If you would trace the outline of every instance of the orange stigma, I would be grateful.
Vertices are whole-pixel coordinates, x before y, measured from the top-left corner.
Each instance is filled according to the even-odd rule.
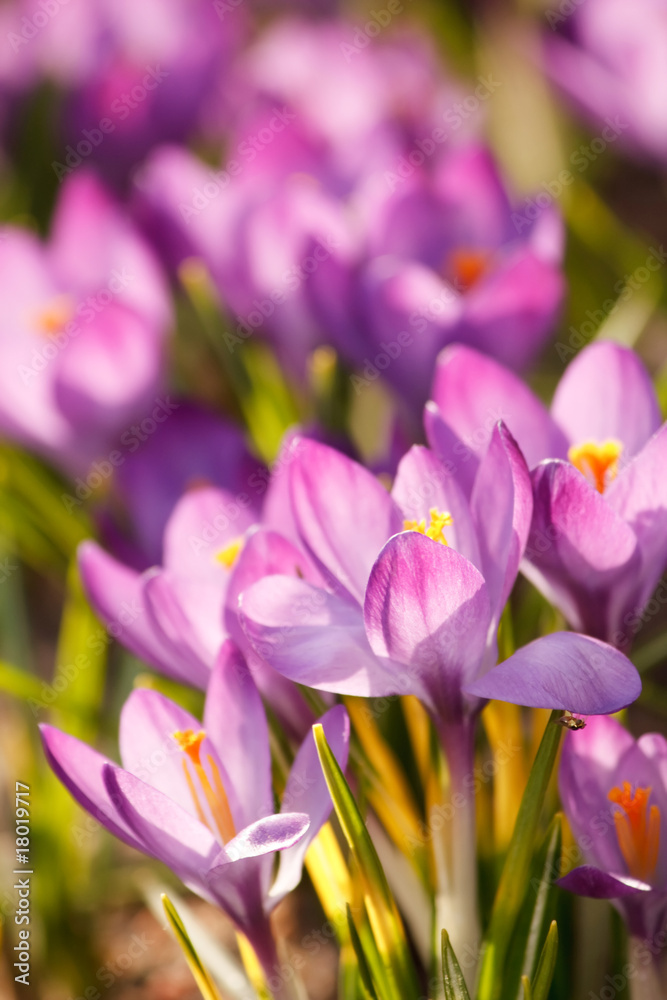
[[[589,441],[569,448],[568,453],[569,460],[601,494],[605,489],[618,473],[618,461],[623,447],[621,441],[610,439],[600,443]]]
[[[217,765],[210,755],[206,755],[206,763],[213,779],[213,786],[200,757],[201,745],[207,733],[203,730],[196,732],[189,730],[177,731],[172,734],[179,747],[187,756],[187,760],[183,759],[183,769],[198,819],[215,832],[204,811],[199,796],[201,790],[208,806],[212,820],[224,844],[235,836],[235,827],[228,800]],[[188,766],[189,759],[194,776]]]
[[[489,252],[482,250],[458,249],[451,252],[448,256],[446,270],[453,278],[453,283],[458,290],[464,293],[470,290],[484,275],[488,269],[489,263]]]
[[[239,555],[244,543],[243,536],[239,536],[231,541],[231,542],[216,554],[216,558],[227,570],[231,570],[235,563]]]
[[[435,541],[445,545],[448,544],[443,532],[444,527],[449,526],[453,524],[453,517],[447,512],[442,512],[435,508],[431,508],[429,512],[430,516],[430,522],[427,528],[425,518],[420,521],[412,520],[404,520],[404,530],[409,531],[415,531],[425,535]]]
[[[38,331],[48,336],[53,336],[61,331],[64,327],[71,319],[74,311],[73,303],[70,296],[66,295],[60,295],[53,300],[46,308],[39,313],[36,320]]]
[[[621,808],[613,813],[619,847],[627,864],[630,875],[642,881],[648,881],[653,877],[657,865],[660,837],[660,809],[655,805],[647,806],[652,789],[637,787],[633,794],[631,783],[626,781],[621,789],[615,786],[608,794],[609,800]]]

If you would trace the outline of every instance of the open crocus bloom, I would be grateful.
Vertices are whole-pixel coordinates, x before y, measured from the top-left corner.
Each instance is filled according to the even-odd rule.
[[[63,186],[48,243],[42,244],[33,234],[7,226],[0,240],[0,292],[4,304],[0,321],[0,428],[5,435],[44,453],[71,472],[79,472],[113,445],[115,437],[154,408],[162,374],[164,340],[172,311],[164,279],[147,245],[91,174],[78,173]]]
[[[527,537],[532,507],[530,484],[525,463],[509,432],[500,424],[480,465],[469,503],[437,457],[424,448],[413,448],[401,462],[391,496],[367,470],[330,447],[304,440],[288,471],[294,517],[303,545],[325,582],[321,586],[303,576],[268,575],[240,594],[240,618],[249,640],[274,668],[293,680],[323,690],[363,696],[415,693],[444,727],[461,725],[480,705],[480,698],[495,697],[530,705],[569,708],[584,714],[613,711],[635,699],[640,689],[637,673],[627,659],[606,645],[568,632],[543,638],[489,672],[496,662],[495,636],[499,618],[514,581]]]
[[[573,627],[627,649],[640,623],[640,616],[667,562],[667,477],[666,473],[667,425],[663,425],[651,380],[633,351],[610,342],[597,342],[584,349],[568,367],[554,395],[551,413],[511,371],[459,344],[442,353],[434,383],[433,402],[427,405],[425,420],[430,442],[468,490],[495,419],[503,419],[516,437],[533,472],[534,515],[522,570],[561,610]]]
[[[626,919],[630,933],[651,942],[667,924],[667,842],[665,826],[667,822],[667,742],[661,734],[645,734],[636,741],[614,718],[590,718],[585,729],[569,735],[563,750],[559,778],[560,793],[565,811],[586,863],[576,868],[559,881],[562,886],[581,895],[613,900]]]
[[[286,784],[281,813],[274,814],[268,728],[261,700],[241,655],[230,642],[223,647],[211,677],[202,722],[156,691],[135,689],[121,712],[119,741],[123,767],[118,766],[75,738],[47,725],[40,727],[49,764],[77,801],[121,840],[166,864],[195,892],[220,906],[251,941],[265,967],[270,970],[274,957],[267,917],[276,904],[299,883],[305,851],[330,813],[331,803],[311,733],[299,750]],[[341,766],[346,767],[350,726],[343,706],[335,706],[321,720],[327,739]],[[273,853],[283,851],[277,875],[272,884]]]

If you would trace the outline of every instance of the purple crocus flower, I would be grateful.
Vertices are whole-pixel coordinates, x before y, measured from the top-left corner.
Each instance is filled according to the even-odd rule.
[[[150,410],[161,382],[164,339],[172,315],[164,278],[148,247],[92,175],[80,173],[63,187],[48,242],[43,244],[29,232],[7,225],[0,234],[0,296],[4,305],[0,322],[0,349],[3,361],[0,367],[0,427],[6,435],[41,452],[71,472],[84,471],[91,460],[108,451],[117,435],[135,419]]]
[[[478,472],[469,502],[439,459],[425,448],[413,448],[401,462],[391,496],[369,471],[335,450],[314,441],[302,441],[288,472],[293,515],[303,545],[325,582],[320,587],[300,575],[269,575],[240,594],[240,617],[249,638],[273,667],[292,679],[322,690],[365,696],[415,693],[442,724],[456,726],[477,712],[480,697],[500,697],[503,680],[512,699],[520,695],[522,704],[568,708],[584,712],[606,712],[638,694],[636,673],[624,657],[600,643],[569,633],[546,637],[487,674],[496,661],[495,635],[500,615],[512,587],[527,538],[532,509],[530,482],[524,459],[507,429],[498,425]],[[576,679],[576,662],[588,656],[609,664],[607,693],[596,687],[596,669],[590,672],[590,689],[583,675]],[[515,682],[531,658],[535,667],[523,678],[521,692]],[[586,701],[588,710],[568,705],[568,697]]]
[[[304,440],[288,472],[293,515],[303,545],[324,580],[320,585],[300,575],[268,575],[240,593],[240,621],[256,651],[287,678],[322,690],[360,696],[417,695],[431,712],[446,750],[454,802],[450,850],[456,864],[439,866],[436,907],[438,926],[448,928],[456,949],[476,949],[480,935],[476,909],[475,805],[468,778],[474,766],[474,721],[486,697],[536,706],[568,708],[584,714],[613,711],[637,697],[641,686],[635,669],[621,653],[589,638],[571,633],[554,634],[532,643],[495,668],[497,623],[514,581],[526,541],[532,510],[530,482],[524,459],[505,427],[497,425],[468,501],[442,463],[428,449],[414,448],[401,461],[391,496],[369,471],[327,446]]]
[[[561,609],[573,627],[627,649],[641,622],[640,616],[667,562],[667,478],[663,473],[667,436],[651,380],[634,351],[609,342],[596,342],[583,349],[567,368],[556,390],[550,412],[511,371],[459,344],[442,353],[435,376],[432,402],[426,407],[425,422],[431,444],[468,490],[495,421],[502,418],[516,437],[533,471],[534,516],[522,571]]]
[[[623,0],[586,0],[585,4],[576,5],[567,13],[555,8],[545,15],[555,33],[545,39],[545,61],[547,70],[557,84],[602,135],[612,125],[621,137],[621,142],[632,151],[664,163],[667,157],[667,115],[662,95],[667,85],[667,71],[664,54],[667,43],[667,8],[662,0],[641,0],[630,8]]]
[[[561,801],[585,862],[571,871],[558,884],[580,895],[612,900],[625,919],[631,934],[644,943],[643,952],[647,958],[658,956],[667,940],[667,845],[663,830],[667,809],[667,740],[658,733],[643,734],[636,742],[619,722],[611,718],[590,718],[585,729],[569,735],[563,749],[559,777]]]
[[[45,724],[41,727],[44,746],[51,767],[76,800],[119,839],[169,866],[190,889],[222,908],[251,942],[266,972],[271,974],[276,957],[268,921],[271,910],[299,883],[305,852],[331,811],[331,803],[311,733],[297,754],[284,791],[281,813],[274,815],[268,726],[261,700],[241,655],[230,642],[222,648],[211,677],[202,722],[156,691],[136,689],[122,709],[119,736],[122,768],[74,737]],[[343,706],[335,706],[321,720],[329,742],[342,767],[346,767],[350,725]],[[276,879],[271,880],[275,851],[282,852]]]

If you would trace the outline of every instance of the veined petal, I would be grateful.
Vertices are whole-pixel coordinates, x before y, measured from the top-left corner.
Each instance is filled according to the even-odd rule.
[[[501,422],[495,427],[487,452],[481,460],[471,496],[471,507],[481,550],[482,570],[487,585],[492,611],[492,627],[494,631],[514,583],[529,535],[533,510],[532,485],[525,460],[512,436]]]
[[[265,711],[255,684],[242,655],[230,640],[222,648],[212,672],[207,691],[204,715],[204,727],[220,758],[233,787],[234,796],[240,807],[238,815],[233,809],[235,821],[238,829],[270,814],[274,808],[271,784],[271,765],[268,728]]]
[[[292,501],[297,524],[302,540],[333,588],[347,593],[356,602],[362,605],[367,580],[376,555],[388,538],[403,527],[400,512],[385,489],[370,472],[344,455],[325,445],[308,439],[302,439],[289,471]]]
[[[432,390],[432,398],[439,410],[442,418],[457,436],[462,448],[468,448],[478,459],[484,454],[496,425],[501,419],[509,429],[522,451],[530,468],[546,458],[566,458],[567,442],[542,403],[518,376],[495,360],[471,348],[458,344],[444,349],[439,357]]]
[[[170,516],[165,529],[163,548],[163,565],[183,575],[195,577],[211,577],[217,581],[224,579],[225,569],[217,556],[229,543],[242,536],[256,519],[256,513],[250,508],[240,506],[234,496],[226,490],[210,487],[202,487],[188,490],[176,504]]]
[[[530,536],[522,569],[525,575],[554,603],[560,608],[573,627],[601,638],[611,638],[621,603],[626,579],[635,577],[639,569],[640,555],[635,534],[622,518],[617,515],[601,494],[588,483],[580,472],[568,463],[554,461],[540,464],[533,472],[534,510]]]
[[[476,532],[472,519],[469,505],[454,475],[435,453],[421,446],[413,446],[400,461],[391,494],[406,519],[419,522],[423,520],[428,524],[432,507],[452,515],[452,524],[445,529],[447,543],[481,569],[481,562]]]
[[[577,633],[560,632],[545,636],[523,647],[505,661],[465,687],[466,692],[482,698],[491,698],[532,707],[567,710],[584,715],[600,715],[614,713],[634,702],[641,692],[641,682],[635,667],[622,653],[603,642]]]
[[[611,342],[597,341],[584,348],[568,366],[556,390],[551,409],[553,418],[563,431],[570,443],[577,444],[590,440],[599,442],[614,438],[623,443],[624,457],[636,454],[660,426],[660,412],[652,382],[637,354],[629,348]]]
[[[104,768],[112,762],[78,739],[47,724],[40,724],[41,737],[48,762],[56,775],[79,804],[112,833],[127,844],[138,849],[142,849],[140,840],[117,807],[117,803],[109,793],[104,780]]]
[[[272,576],[258,582],[241,596],[239,613],[243,628],[257,652],[277,670],[290,679],[315,688],[337,693],[367,696],[379,696],[396,693],[395,678],[374,656],[366,638],[361,611],[347,601],[296,578]]]
[[[462,710],[461,685],[479,670],[484,652],[490,617],[488,594],[483,577],[470,562],[454,550],[416,532],[404,532],[391,539],[383,549],[372,570],[365,601],[364,618],[371,647],[377,656],[389,659],[395,674],[396,691],[416,694],[439,714],[457,716]]]
[[[304,857],[312,841],[328,818],[332,808],[332,800],[322,770],[311,729],[298,752],[289,775],[281,806],[281,814],[296,809],[309,816],[310,824],[307,834],[296,844],[281,855],[278,875],[269,895],[276,904],[300,882]],[[350,726],[348,715],[343,706],[337,704],[319,720],[324,729],[327,740],[342,769],[346,768],[349,748]]]

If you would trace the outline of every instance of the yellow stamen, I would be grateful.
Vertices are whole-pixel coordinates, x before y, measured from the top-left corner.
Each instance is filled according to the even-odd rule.
[[[412,520],[404,520],[404,530],[409,531],[416,531],[444,545],[448,544],[443,532],[444,527],[449,526],[453,524],[453,519],[450,513],[440,511],[436,508],[431,508],[429,512],[430,516],[430,522],[427,528],[425,518],[420,521]]]
[[[216,554],[216,558],[227,570],[231,570],[234,565],[243,546],[244,540],[241,535],[233,540],[226,546]]]
[[[609,439],[601,443],[589,441],[570,447],[568,451],[569,460],[596,488],[602,494],[605,489],[618,473],[618,461],[623,447],[620,441],[613,439]]]
[[[621,788],[613,787],[608,794],[609,800],[621,808],[614,813],[614,819],[618,843],[631,875],[639,880],[648,881],[653,877],[657,865],[660,837],[660,825],[661,819],[659,807],[654,805],[647,807],[652,788],[637,787],[633,793],[631,783],[626,781]]]
[[[36,323],[38,330],[48,336],[52,336],[60,332],[73,316],[74,310],[74,305],[69,295],[61,295],[56,298],[42,311],[37,316]]]
[[[455,287],[462,292],[467,292],[482,278],[488,269],[490,256],[487,251],[466,249],[461,248],[453,251],[448,256],[446,269],[452,276]]]
[[[194,778],[190,772],[185,759],[183,762],[184,770],[198,818],[211,829],[201,805],[194,779],[198,780],[199,788],[203,793],[214,821],[223,843],[226,843],[235,836],[235,828],[226,792],[217,765],[211,756],[207,754],[206,761],[213,778],[214,790],[200,758],[200,747],[207,734],[202,730],[196,733],[192,730],[175,731],[173,736],[180,748],[187,756],[194,771]]]

